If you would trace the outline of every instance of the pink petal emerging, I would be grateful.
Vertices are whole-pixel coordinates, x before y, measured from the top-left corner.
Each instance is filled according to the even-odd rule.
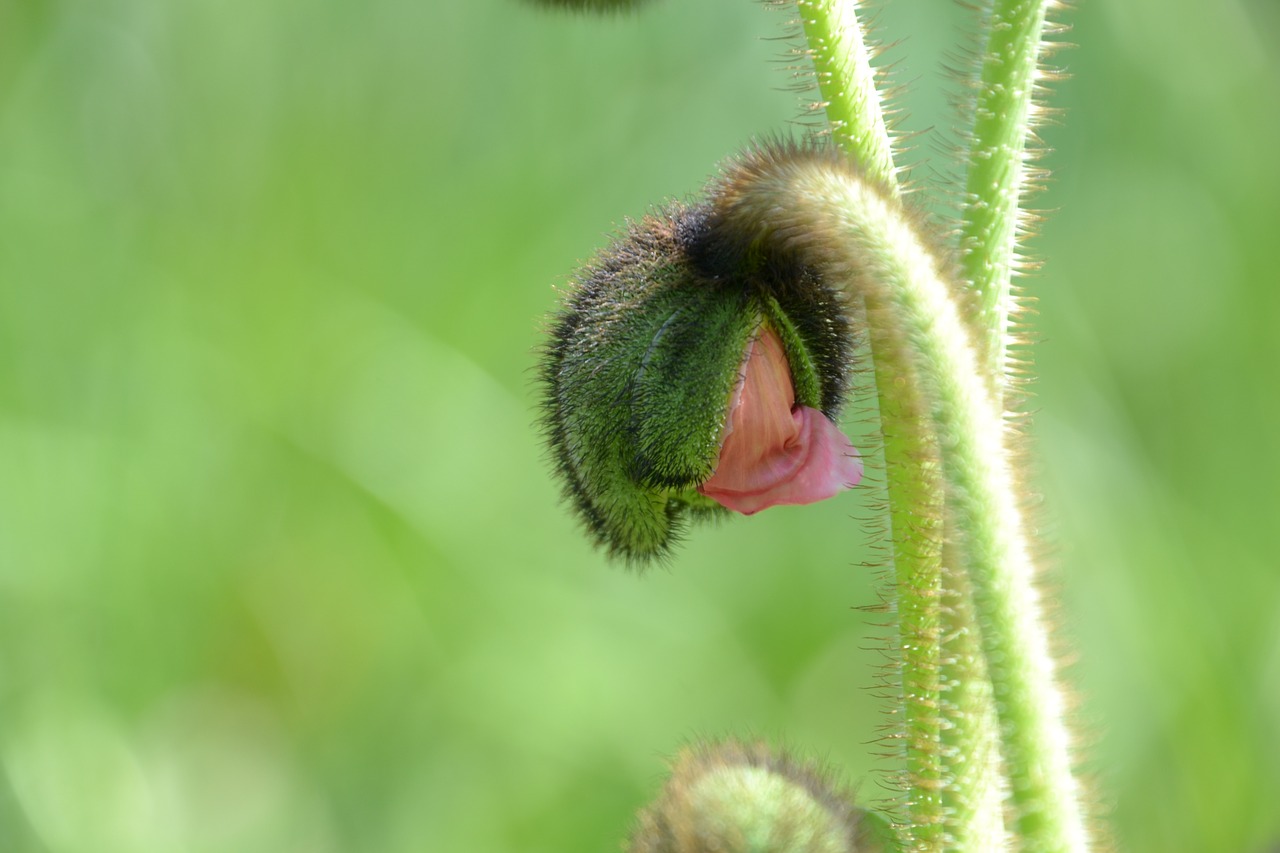
[[[718,465],[712,477],[699,487],[699,492],[730,509],[749,515],[775,505],[806,504],[826,499],[860,482],[863,467],[857,450],[833,422],[817,409],[796,405],[790,372],[781,340],[773,330],[766,327],[749,347],[743,377],[731,408]]]

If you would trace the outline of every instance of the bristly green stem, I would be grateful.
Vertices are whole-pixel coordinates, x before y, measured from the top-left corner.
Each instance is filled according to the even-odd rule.
[[[952,613],[972,613],[966,591],[958,594],[944,581],[943,550],[947,524],[943,516],[944,490],[936,439],[916,390],[920,387],[901,359],[886,351],[886,341],[873,334],[871,344],[877,389],[894,389],[880,395],[880,413],[886,466],[892,554],[896,578],[902,708],[906,832],[911,850],[996,849],[1003,846],[1004,833],[997,720],[976,625],[944,624],[944,603]],[[797,5],[834,143],[892,196],[900,193],[890,137],[856,0],[798,0]]]
[[[741,232],[757,234],[760,245],[779,246],[833,281],[846,281],[852,296],[864,300],[871,335],[886,338],[888,352],[905,352],[928,402],[930,419],[939,438],[948,515],[963,538],[974,604],[1000,721],[1000,736],[1016,838],[1028,850],[1085,851],[1088,845],[1077,783],[1072,773],[1062,694],[1057,685],[1024,524],[1003,439],[1002,419],[939,264],[895,202],[862,178],[855,168],[818,152],[765,152],[747,158],[726,183],[736,188],[717,202],[722,216]],[[882,396],[897,390],[880,388]]]
[[[905,833],[905,850],[942,850],[946,840],[948,778],[942,750],[942,733],[945,724],[941,681],[942,657],[942,570],[944,489],[937,442],[919,381],[898,340],[869,322],[869,338],[872,351],[886,466],[891,556],[895,575],[898,642],[897,657],[901,681],[900,734],[902,742]]]
[[[1022,208],[1036,175],[1029,164],[1037,106],[1036,98],[1045,50],[1046,13],[1053,0],[991,0],[985,12],[982,58],[976,74],[965,199],[960,230],[961,272],[974,297],[965,304],[977,349],[978,366],[989,381],[993,404],[999,414],[1009,407],[1011,316],[1016,310],[1018,295],[1011,279],[1018,265],[1018,241],[1027,229],[1028,213]],[[1058,842],[1054,850],[1085,850],[1088,845],[1078,794],[1072,789],[1056,816],[1025,806],[1029,774],[1044,771],[1043,766],[1013,764],[1021,753],[1034,758],[1036,743],[1028,741],[1028,751],[1007,754],[1015,804],[1015,834],[1025,840],[1044,833]],[[944,676],[962,695],[982,686],[964,657],[943,665]],[[1000,614],[982,611],[990,597],[984,577],[972,578],[977,589],[978,626],[988,626]],[[1039,746],[1047,758],[1055,758],[1057,774],[1064,780],[1070,779],[1069,755],[1051,755],[1048,743]],[[1063,745],[1055,747],[1058,754],[1066,753],[1066,729],[1061,723],[1054,734]],[[1052,835],[1052,822],[1058,821],[1057,835]]]
[[[941,678],[942,606],[943,487],[937,441],[927,416],[927,403],[918,392],[920,386],[907,360],[893,350],[893,341],[872,330],[870,338],[877,389],[894,389],[892,394],[878,394],[886,465],[890,544],[895,574],[901,706],[905,839],[910,850],[943,850],[947,839],[950,789],[942,751],[942,733],[945,725]],[[869,49],[858,16],[857,0],[797,0],[797,8],[833,143],[892,195],[900,193],[889,135]]]
[[[1001,724],[1003,751],[1019,838],[1028,850],[1083,851],[1087,845],[1076,780],[1072,775],[1062,696],[1057,686],[1029,551],[1003,441],[1002,418],[990,397],[948,288],[926,250],[895,209],[857,182],[811,176],[794,188],[795,195],[813,205],[816,220],[834,223],[833,231],[844,231],[844,242],[858,246],[881,267],[879,271],[892,286],[867,297],[869,315],[874,301],[900,316],[917,354],[918,370],[936,395],[933,414],[944,448],[943,469],[948,485],[948,507],[966,540],[973,595]]]
[[[951,849],[961,851],[1003,851],[1010,848],[1004,813],[1007,785],[1003,773],[998,717],[988,663],[982,646],[981,625],[975,608],[963,545],[952,528],[944,549],[944,635],[941,674],[944,707],[948,724],[942,735],[950,783],[946,792]],[[954,529],[954,519],[947,523]]]
[[[855,0],[796,0],[806,43],[834,144],[862,165],[866,174],[896,196],[899,192],[891,142],[869,49],[857,17],[859,3]]]
[[[1045,45],[1046,12],[1054,0],[994,0],[988,8],[969,144],[968,169],[960,234],[962,276],[974,288],[976,311],[973,327],[980,332],[980,362],[993,378],[998,395],[1007,384],[1010,317],[1016,297],[1010,282],[1017,265],[1017,245],[1027,217],[1021,206],[1031,184],[1028,146],[1035,118],[1035,99]]]

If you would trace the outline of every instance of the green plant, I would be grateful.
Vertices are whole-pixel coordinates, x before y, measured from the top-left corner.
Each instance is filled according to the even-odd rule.
[[[1090,846],[1080,791],[1071,766],[1070,738],[1038,592],[1016,462],[1019,357],[1011,329],[1021,303],[1012,278],[1028,216],[1023,203],[1038,174],[1030,164],[1051,1],[995,0],[982,9],[983,47],[971,81],[967,175],[953,264],[929,224],[904,204],[873,66],[853,0],[800,0],[795,4],[829,125],[825,141],[760,143],[728,161],[700,204],[671,208],[638,224],[587,268],[554,327],[543,370],[547,432],[568,494],[591,534],[612,553],[638,564],[666,553],[684,518],[822,499],[860,476],[855,453],[830,426],[842,401],[853,347],[849,316],[858,316],[874,370],[887,474],[896,613],[902,801],[882,842],[899,850],[1086,850]],[[691,765],[728,785],[710,796],[682,770],[632,842],[634,851],[866,849],[856,824],[831,805],[840,798],[809,782],[816,776],[791,760],[740,759],[753,751],[730,745]],[[663,818],[662,803],[679,804],[680,815]]]

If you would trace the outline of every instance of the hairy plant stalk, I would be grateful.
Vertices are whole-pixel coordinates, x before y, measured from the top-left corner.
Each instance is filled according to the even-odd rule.
[[[996,410],[1008,408],[1007,390],[1013,380],[1010,350],[1012,317],[1016,314],[1019,295],[1011,280],[1019,264],[1018,242],[1028,229],[1027,214],[1023,206],[1038,174],[1029,164],[1037,109],[1036,95],[1045,51],[1046,13],[1053,0],[992,0],[984,12],[981,60],[975,70],[965,198],[960,232],[961,275],[972,289],[972,299],[964,303],[975,339],[979,364],[989,381]],[[944,679],[958,701],[972,700],[974,692],[986,693],[989,684],[976,669],[985,669],[987,664],[960,653],[943,664]],[[980,744],[965,744],[959,732],[954,744],[958,756],[971,755],[982,761]],[[953,621],[958,631],[973,630],[979,623],[962,614]],[[1038,819],[1024,811],[1018,815],[1018,828]],[[1083,829],[1073,843],[1085,846]],[[968,586],[968,579],[958,578],[960,586]],[[962,592],[958,602],[967,604]]]
[[[847,164],[817,152],[782,159],[764,152],[756,163],[749,159],[727,178],[728,191],[718,203],[721,215],[742,233],[756,233],[759,246],[784,247],[798,260],[847,285],[853,297],[863,299],[872,335],[886,340],[894,352],[908,353],[939,441],[948,515],[962,539],[1000,725],[1000,738],[1018,839],[1028,850],[1085,851],[1087,842],[1076,780],[1072,777],[1063,699],[1057,685],[1029,550],[1003,439],[1002,419],[978,364],[978,358],[939,266],[898,206]],[[880,394],[893,395],[897,389],[881,387]]]
[[[973,328],[979,331],[979,361],[993,378],[998,400],[1009,383],[1010,318],[1016,311],[1017,295],[1011,279],[1018,266],[1018,242],[1029,226],[1023,203],[1037,176],[1029,163],[1037,108],[1035,100],[1040,79],[1046,75],[1041,65],[1045,50],[1046,13],[1055,0],[992,0],[985,16],[981,66],[977,73],[960,235],[962,275],[975,291]]]
[[[943,500],[944,490],[937,441],[928,414],[928,401],[921,397],[918,377],[898,341],[875,324],[868,323],[886,464],[891,554],[895,573],[898,642],[897,657],[901,681],[901,718],[896,736],[902,737],[905,850],[942,850],[946,840],[948,779],[942,749],[944,714],[941,685]]]
[[[942,601],[967,595],[946,588],[942,564],[946,526],[942,515],[944,490],[936,438],[925,414],[911,369],[882,336],[870,336],[884,442],[891,546],[897,586],[898,648],[902,702],[900,731],[904,769],[906,840],[911,850],[998,849],[1004,837],[1001,771],[995,710],[979,636],[973,625],[943,625]],[[895,197],[900,193],[892,146],[856,0],[798,0],[797,5],[834,143]],[[952,612],[971,613],[972,606],[963,599],[952,605]]]
[[[901,682],[900,720],[892,736],[901,738],[904,839],[909,850],[942,850],[946,842],[949,786],[941,748],[944,713],[941,682],[943,501],[944,495],[937,445],[910,361],[872,326],[870,341],[877,389],[894,389],[893,394],[878,393],[886,465],[890,547],[896,582],[897,652]],[[894,196],[899,190],[892,149],[870,53],[857,17],[857,0],[798,0],[797,6],[814,73],[834,144]]]
[[[899,192],[891,142],[886,123],[880,94],[876,85],[877,73],[871,64],[871,54],[857,17],[859,3],[855,0],[796,0],[805,39],[833,142],[863,167],[867,175],[896,196]]]
[[[999,739],[999,722],[988,665],[982,645],[980,626],[965,565],[965,557],[953,529],[949,534],[943,553],[944,619],[943,659],[941,669],[944,711],[948,724],[942,735],[950,781],[944,800],[947,807],[951,849],[962,851],[1010,850],[1004,812],[1007,791]]]

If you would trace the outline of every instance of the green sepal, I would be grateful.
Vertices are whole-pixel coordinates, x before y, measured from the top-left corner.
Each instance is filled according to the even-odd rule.
[[[822,394],[821,381],[814,361],[795,327],[773,297],[765,297],[763,303],[770,325],[778,334],[788,361],[796,400],[799,404],[815,408],[822,408]]]
[[[703,514],[719,507],[695,491],[714,471],[727,410],[750,335],[760,320],[749,293],[729,282],[704,280],[688,262],[678,230],[689,209],[675,205],[637,223],[583,271],[554,328],[543,371],[547,428],[553,453],[567,484],[566,492],[575,503],[594,538],[613,555],[637,561],[664,554],[691,509]]]
[[[628,394],[631,413],[629,429],[633,443],[633,477],[640,484],[653,487],[684,488],[706,481],[715,471],[728,411],[740,377],[748,344],[762,321],[754,302],[743,290],[718,283],[696,282],[682,291],[659,296],[659,316],[668,315],[650,340],[640,339],[635,344],[646,348]]]

